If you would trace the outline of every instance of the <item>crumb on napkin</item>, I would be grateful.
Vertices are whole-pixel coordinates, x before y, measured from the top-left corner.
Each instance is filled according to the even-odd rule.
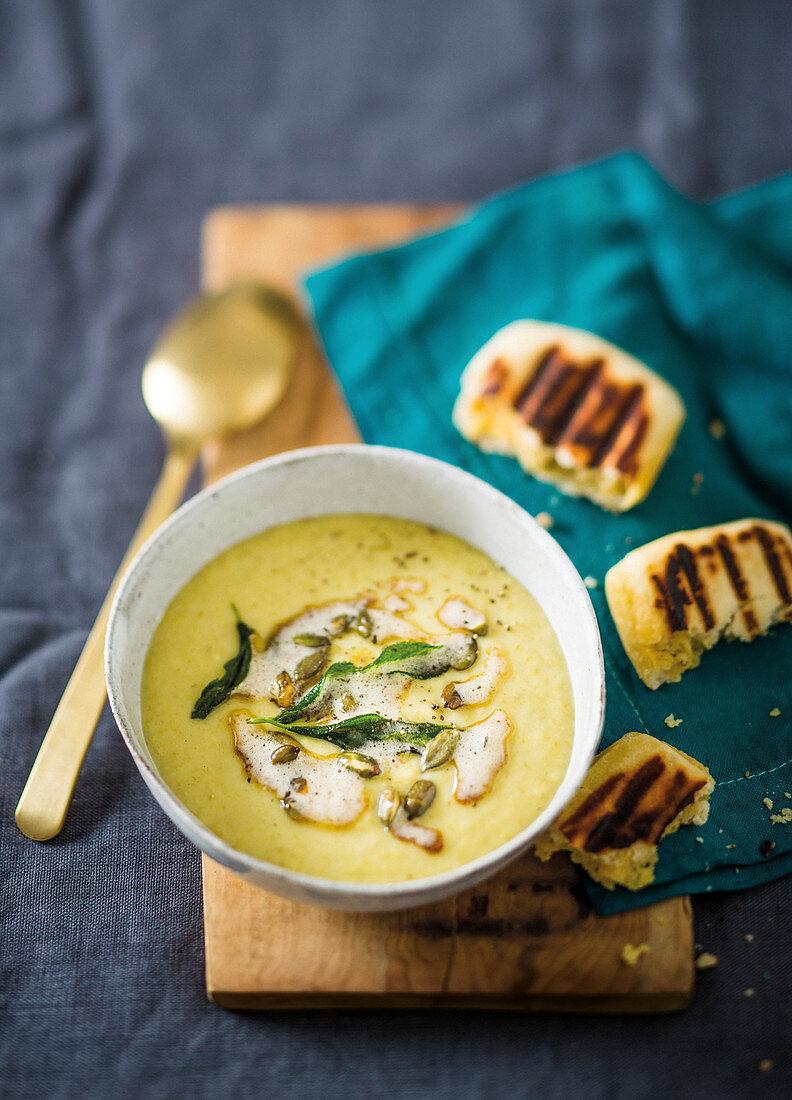
[[[647,954],[650,950],[650,945],[645,942],[635,945],[626,942],[622,949],[620,957],[625,964],[632,967],[636,966],[643,955]]]

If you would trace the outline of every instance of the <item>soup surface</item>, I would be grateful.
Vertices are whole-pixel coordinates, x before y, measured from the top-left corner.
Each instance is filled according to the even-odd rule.
[[[317,876],[361,882],[398,882],[448,871],[493,850],[527,826],[547,804],[564,775],[573,743],[573,703],[568,673],[558,640],[535,599],[488,556],[449,534],[409,521],[370,514],[311,518],[273,528],[233,546],[203,568],[174,598],[156,629],[145,664],[142,688],[143,730],[161,777],[186,807],[234,848],[283,866]],[[280,725],[249,721],[273,717]]]

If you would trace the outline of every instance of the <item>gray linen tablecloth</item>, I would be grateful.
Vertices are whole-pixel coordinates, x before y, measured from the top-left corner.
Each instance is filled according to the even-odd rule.
[[[207,1004],[203,989],[199,858],[149,798],[107,713],[99,725],[64,833],[43,847],[16,832],[12,813],[37,747],[159,468],[163,446],[139,396],[139,368],[159,328],[198,284],[200,218],[215,203],[294,200],[473,199],[520,180],[625,146],[637,147],[688,193],[708,197],[790,168],[790,6],[780,2],[496,2],[436,0],[321,2],[241,0],[0,0],[0,889],[0,1095],[14,1097],[320,1096],[753,1097],[790,1095],[792,880],[740,895],[697,899],[697,940],[720,957],[719,968],[702,974],[693,1008],[678,1017],[613,1019],[439,1013],[237,1016]]]

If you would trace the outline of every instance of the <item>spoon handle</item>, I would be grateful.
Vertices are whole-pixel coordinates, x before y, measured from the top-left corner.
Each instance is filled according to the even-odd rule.
[[[92,628],[43,741],[16,809],[15,820],[21,831],[31,839],[45,841],[57,835],[62,829],[81,766],[106,699],[103,655],[105,634],[112,601],[123,573],[142,545],[179,504],[197,457],[197,447],[190,445],[169,447],[161,474],[137,529]]]

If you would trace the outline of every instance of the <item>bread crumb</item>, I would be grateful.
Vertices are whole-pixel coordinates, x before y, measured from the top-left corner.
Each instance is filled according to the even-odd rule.
[[[750,772],[749,770],[746,770],[744,774],[744,778],[750,778],[751,773]]]
[[[776,717],[780,716],[781,712],[778,707],[775,707],[769,711],[769,716]]]
[[[788,807],[783,807],[779,814],[771,815],[770,821],[775,824],[788,823],[792,821],[792,808]]]
[[[755,988],[748,988],[744,990],[744,996],[747,998],[752,998],[755,994]]]
[[[724,423],[718,418],[713,418],[709,424],[709,432],[715,439],[722,440],[726,434],[726,428]]]
[[[623,947],[621,953],[621,959],[627,965],[632,966],[636,966],[641,957],[647,953],[650,949],[649,944],[645,942],[637,945],[633,945],[627,942]]]
[[[546,530],[550,530],[554,524],[554,517],[549,513],[544,511],[535,515],[534,519],[540,526]]]
[[[704,480],[704,476],[702,472],[693,473],[693,477],[692,479],[693,483],[690,490],[691,496],[697,496],[701,490],[701,486]]]
[[[598,580],[592,576],[589,575],[584,578],[584,585],[589,589],[596,589],[599,584]]]
[[[792,793],[788,792],[782,792],[784,793],[784,797],[788,799],[792,799]]]
[[[763,858],[767,858],[775,847],[775,841],[766,839],[760,843],[759,848],[760,854]]]
[[[737,846],[738,845],[731,843],[733,844],[727,844],[726,846],[727,850],[736,850]]]
[[[772,1059],[762,1059],[758,1064],[758,1068],[760,1072],[768,1072],[772,1070],[774,1066],[774,1063]]]
[[[773,809],[773,800],[768,797],[763,798],[763,803],[769,811]]]
[[[664,720],[665,725],[669,728],[675,728],[682,724],[683,719],[679,718],[675,718],[673,714],[669,714]]]
[[[713,954],[708,952],[704,952],[699,955],[695,962],[696,968],[700,970],[709,969],[718,966],[718,958]]]
[[[749,934],[745,934],[744,938],[746,943],[750,943],[754,941],[754,934],[748,933]]]
[[[694,838],[696,842],[704,844],[704,838],[700,836],[697,836]]]

